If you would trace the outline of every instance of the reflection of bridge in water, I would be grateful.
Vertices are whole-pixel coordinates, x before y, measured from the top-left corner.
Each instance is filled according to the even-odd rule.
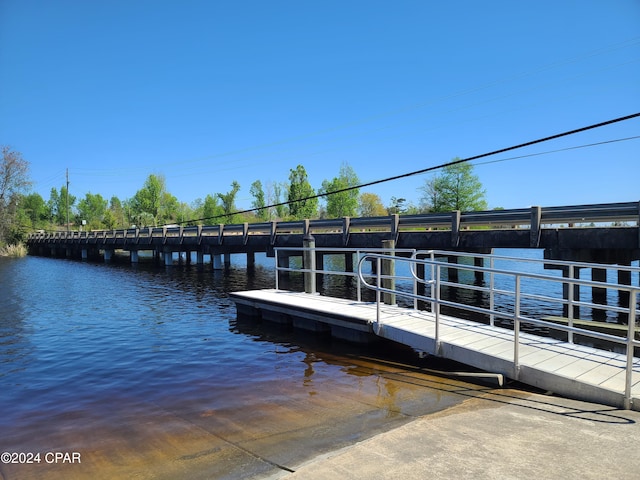
[[[384,338],[409,346],[421,353],[449,359],[569,397],[640,410],[640,360],[633,352],[640,352],[637,323],[639,287],[562,276],[544,271],[544,267],[598,269],[601,265],[515,258],[447,251],[401,251],[395,250],[353,251],[317,249],[312,245],[298,250],[305,258],[300,266],[276,262],[278,284],[275,289],[232,293],[239,315],[357,342],[369,342]],[[318,295],[315,290],[320,275],[344,276],[355,282],[356,299],[347,299]],[[325,255],[349,255],[344,271],[326,270],[315,261]],[[615,304],[604,304],[574,295],[579,287],[611,295],[621,300]],[[586,321],[574,316],[579,311],[603,312],[604,318],[626,319],[625,325],[592,320]],[[278,289],[293,275],[303,275],[305,292]],[[462,302],[443,293],[454,288],[460,298],[482,298],[483,302]],[[639,267],[610,267],[628,273],[630,277],[640,272]],[[276,258],[289,258],[292,249],[276,249]],[[373,299],[365,299],[365,291],[373,292]],[[461,278],[470,276],[475,280],[464,282]],[[465,257],[466,263],[450,259]],[[357,273],[352,267],[356,256]]]

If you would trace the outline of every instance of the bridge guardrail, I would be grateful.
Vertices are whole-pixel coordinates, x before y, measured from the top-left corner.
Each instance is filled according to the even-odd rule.
[[[462,212],[437,213],[413,215],[396,215],[371,217],[285,221],[281,222],[277,221],[239,224],[224,224],[201,226],[174,226],[135,228],[119,230],[103,230],[77,233],[76,231],[38,232],[28,235],[27,243],[64,243],[70,240],[85,243],[106,243],[107,239],[111,240],[122,239],[140,241],[147,238],[150,244],[153,239],[162,238],[164,242],[168,238],[197,237],[200,244],[203,237],[218,237],[220,245],[224,236],[232,236],[243,235],[245,240],[250,236],[260,235],[269,236],[273,246],[278,235],[315,233],[340,234],[346,239],[349,235],[368,232],[390,232],[395,235],[403,231],[446,229],[456,232],[465,227],[484,226],[522,227],[528,225],[532,232],[532,238],[537,238],[542,225],[557,225],[578,223],[615,222],[636,222],[640,224],[640,202],[628,202],[607,204],[549,207],[532,207],[528,209],[520,209]]]

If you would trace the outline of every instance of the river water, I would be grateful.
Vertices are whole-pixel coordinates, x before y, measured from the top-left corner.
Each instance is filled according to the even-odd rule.
[[[231,269],[213,272],[210,265],[131,265],[125,261],[104,264],[46,258],[0,259],[0,443],[2,479],[223,478],[265,478],[290,471],[310,459],[492,390],[491,384],[471,383],[430,373],[422,367],[441,369],[453,368],[444,362],[419,360],[413,352],[391,344],[366,347],[319,339],[266,325],[240,321],[228,292],[274,286],[273,260],[258,256],[255,267],[247,269],[241,256],[234,256]]]

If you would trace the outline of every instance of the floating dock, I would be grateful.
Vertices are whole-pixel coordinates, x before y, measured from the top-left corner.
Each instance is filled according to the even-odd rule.
[[[625,397],[627,360],[625,355],[545,337],[518,332],[518,355],[513,354],[516,347],[514,331],[440,314],[437,336],[435,316],[432,312],[382,304],[378,307],[375,302],[362,302],[299,292],[270,289],[231,293],[231,297],[237,305],[238,315],[249,316],[267,321],[291,325],[295,328],[326,334],[348,341],[367,342],[383,338],[409,346],[419,352],[442,357],[492,373],[498,373],[510,378],[566,397],[640,411],[640,359],[634,357],[631,381],[631,401]],[[380,322],[375,322],[379,312]]]

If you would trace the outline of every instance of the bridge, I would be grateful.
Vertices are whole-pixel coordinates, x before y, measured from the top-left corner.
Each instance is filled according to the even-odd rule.
[[[30,234],[27,240],[29,253],[35,255],[65,256],[69,258],[103,258],[108,262],[116,250],[129,252],[131,262],[139,262],[138,252],[149,251],[170,266],[176,255],[190,261],[192,253],[196,253],[198,263],[203,263],[205,256],[209,255],[214,269],[229,265],[232,254],[247,254],[248,264],[253,263],[255,253],[262,252],[272,255],[276,247],[301,247],[304,236],[313,235],[317,247],[348,248],[379,248],[383,241],[393,241],[396,247],[410,249],[445,249],[488,253],[495,248],[544,248],[545,258],[627,265],[640,258],[640,202],[621,203],[531,208],[469,212],[459,212],[373,217],[268,222],[205,226],[168,226],[101,231],[41,232]]]
[[[111,231],[32,233],[26,241],[30,254],[111,260],[117,250],[129,253],[131,262],[139,262],[139,252],[147,250],[169,267],[177,254],[189,261],[193,252],[201,265],[208,254],[214,269],[230,264],[231,254],[245,254],[250,267],[259,251],[275,257],[277,287],[272,291],[233,293],[239,312],[261,320],[289,323],[298,328],[358,341],[381,337],[405,344],[425,354],[441,356],[561,394],[618,406],[640,409],[639,360],[633,355],[640,345],[636,336],[638,288],[631,283],[640,270],[630,264],[640,258],[640,202],[468,212],[252,223],[228,225],[135,228]],[[316,295],[315,281],[333,273],[323,267],[326,257],[343,256],[344,274],[357,279],[357,299],[337,299]],[[548,274],[498,268],[491,262],[500,258],[490,254],[494,248],[528,248],[545,250],[540,269]],[[301,263],[307,292],[293,292],[285,285]],[[558,310],[552,315],[523,310],[529,301],[556,303]],[[558,291],[543,295],[523,288],[530,281],[551,282]],[[409,289],[393,271],[397,262],[408,261],[412,285]],[[466,292],[461,298],[489,299],[480,306],[445,296],[450,291]],[[506,289],[493,283],[496,276],[513,277],[512,286]],[[362,301],[361,289],[375,291],[375,301]],[[369,264],[376,281],[368,280],[363,266]],[[413,306],[400,305],[396,298],[414,300]],[[586,308],[591,313],[586,321],[580,313]],[[495,302],[498,297],[510,299],[502,305]],[[591,271],[591,280],[583,279],[585,271]],[[454,310],[443,314],[441,308]],[[578,342],[589,338],[587,345]]]
[[[398,257],[395,249],[350,252],[358,257],[357,273],[348,267],[342,270],[317,268],[315,247],[306,247],[303,266],[275,266],[282,273],[304,275],[304,292],[281,288],[231,293],[240,318],[288,325],[293,328],[350,341],[371,342],[386,339],[409,346],[422,355],[432,355],[453,360],[490,373],[501,383],[505,377],[568,397],[640,411],[640,346],[637,316],[640,288],[615,283],[570,278],[543,273],[549,261],[448,251],[425,251],[401,252],[410,256]],[[316,285],[317,275],[346,277],[348,286],[355,282],[355,299],[317,294]],[[620,301],[602,304],[579,293],[580,288],[606,291],[605,296],[616,296]],[[557,261],[554,268],[559,269],[565,266],[598,269],[600,265]],[[640,267],[615,267],[636,276],[640,271]],[[567,318],[549,315],[553,312],[567,312]],[[342,254],[342,250],[330,250],[325,255]],[[605,321],[595,321],[597,311]],[[373,299],[364,298],[366,292],[373,293]],[[590,320],[579,320],[580,312]],[[395,264],[405,262],[405,269]],[[572,292],[567,299],[562,292]]]

